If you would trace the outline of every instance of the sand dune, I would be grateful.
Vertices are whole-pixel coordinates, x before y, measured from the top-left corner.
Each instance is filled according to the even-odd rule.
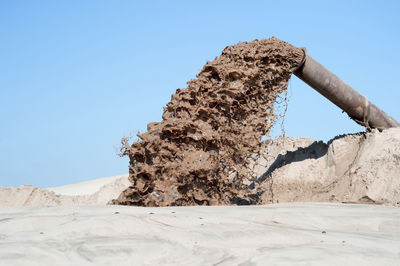
[[[72,196],[87,195],[93,194],[101,190],[105,186],[111,184],[115,184],[120,179],[127,179],[128,175],[123,175],[101,178],[82,182],[63,186],[54,187],[50,187],[46,188],[46,189],[55,193],[55,194],[62,195]]]
[[[128,175],[123,175],[98,179],[85,182],[58,187],[46,188],[40,188],[33,186],[27,185],[16,187],[7,187],[9,188],[0,187],[0,206],[59,206],[72,205],[76,206],[89,205],[105,205],[120,194],[122,190],[129,186]]]

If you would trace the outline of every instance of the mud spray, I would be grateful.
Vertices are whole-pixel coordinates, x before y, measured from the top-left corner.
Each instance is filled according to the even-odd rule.
[[[206,64],[194,80],[189,81],[187,89],[177,90],[164,110],[162,121],[148,124],[146,133],[137,136],[141,139],[130,146],[125,139],[122,154],[130,157],[129,179],[132,184],[112,203],[117,204],[146,206],[257,204],[262,192],[243,183],[244,178],[250,174],[250,170],[247,166],[248,158],[259,153],[263,136],[268,134],[277,116],[274,112],[274,104],[281,93],[286,91],[290,76],[302,62],[304,55],[302,50],[275,38],[240,43],[236,45],[226,47],[222,52],[221,56]]]

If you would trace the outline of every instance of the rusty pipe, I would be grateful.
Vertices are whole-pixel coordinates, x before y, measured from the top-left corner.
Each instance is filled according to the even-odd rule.
[[[375,128],[381,130],[392,127],[400,127],[400,123],[388,115],[372,103],[363,95],[359,93],[331,72],[305,53],[305,58],[302,65],[293,73],[299,78],[309,85],[336,105],[349,115],[349,117],[359,124],[366,127],[368,130]]]

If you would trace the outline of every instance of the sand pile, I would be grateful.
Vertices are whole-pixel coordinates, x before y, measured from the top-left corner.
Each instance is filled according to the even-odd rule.
[[[128,176],[125,175],[99,179],[60,187],[44,188],[40,188],[30,185],[25,185],[17,187],[0,187],[0,206],[61,206],[70,205],[68,206],[104,205],[108,204],[113,199],[117,197],[129,185]]]
[[[147,133],[139,135],[140,140],[129,147],[126,142],[122,153],[130,158],[129,178],[132,183],[113,203],[127,205],[150,206],[203,205],[232,204],[246,202],[255,204],[259,202],[259,195],[242,182],[250,173],[247,163],[250,156],[259,152],[262,136],[267,135],[276,117],[274,106],[277,97],[286,90],[290,76],[301,63],[304,57],[304,51],[272,37],[271,39],[242,43],[224,48],[220,57],[205,65],[195,80],[189,81],[186,89],[176,91],[164,111],[163,120],[158,123],[149,123]]]
[[[379,204],[400,206],[400,128],[391,128],[381,132],[374,130],[370,132],[339,136],[326,143],[314,141],[305,138],[299,139],[281,137],[271,142],[264,142],[261,151],[262,156],[252,161],[253,181],[256,177],[255,184],[259,185],[262,192],[261,199],[262,204],[285,202],[337,202]]]

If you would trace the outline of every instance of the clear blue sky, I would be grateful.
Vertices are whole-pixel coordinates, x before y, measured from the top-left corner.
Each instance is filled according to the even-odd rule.
[[[188,80],[193,79],[205,62],[219,55],[224,47],[238,42],[275,36],[294,45],[307,47],[308,53],[396,119],[400,120],[399,100],[400,94],[398,77],[400,72],[400,1],[182,1],[0,1],[0,186],[31,184],[42,187],[61,185],[128,172],[128,159],[116,156],[121,137],[135,134],[139,130],[144,132],[148,122],[160,120],[163,108],[176,88],[185,88]],[[326,141],[336,135],[363,130],[332,104],[293,76],[290,86],[290,100],[285,126],[287,135]]]

